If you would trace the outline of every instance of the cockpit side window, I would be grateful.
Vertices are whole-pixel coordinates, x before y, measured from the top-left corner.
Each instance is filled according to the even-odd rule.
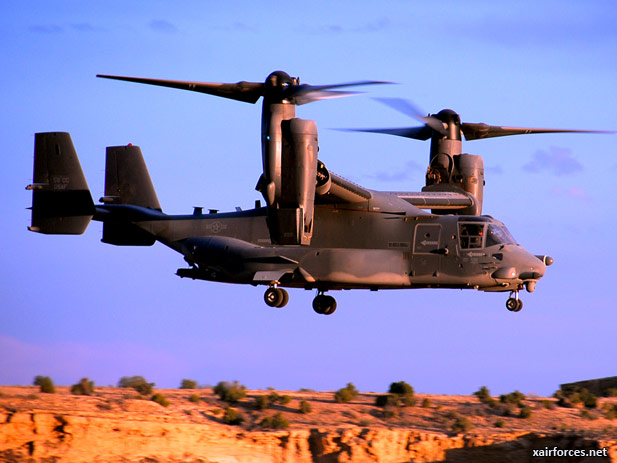
[[[459,229],[460,245],[461,249],[474,249],[483,248],[484,224],[480,223],[459,223]]]

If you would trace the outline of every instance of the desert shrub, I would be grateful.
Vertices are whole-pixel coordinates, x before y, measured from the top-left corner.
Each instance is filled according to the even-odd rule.
[[[391,406],[402,407],[415,405],[416,400],[413,387],[403,381],[391,383],[388,394],[377,396],[375,403],[377,406],[384,407]]]
[[[259,423],[260,427],[271,429],[285,429],[289,428],[290,424],[288,420],[280,412],[272,416],[266,417]]]
[[[290,403],[292,399],[291,396],[287,395],[281,395],[276,392],[271,392],[268,396],[268,398],[271,404],[278,403],[283,404],[281,405],[286,405]]]
[[[197,381],[189,379],[182,379],[181,386],[180,384],[180,389],[197,389],[198,385]]]
[[[191,394],[188,399],[191,402],[196,403],[200,402],[201,399],[199,395],[195,394]]]
[[[609,388],[605,390],[603,394],[606,397],[617,397],[617,388]]]
[[[597,396],[592,393],[586,388],[571,387],[566,389],[561,389],[555,392],[553,396],[558,399],[557,404],[562,407],[571,408],[578,404],[582,404],[586,408],[597,408]]]
[[[466,417],[460,415],[453,411],[448,413],[447,417],[453,420],[450,426],[450,430],[455,433],[465,432],[474,427],[470,420]]]
[[[495,421],[494,426],[498,428],[504,428],[505,426],[505,421],[502,419],[500,418]]]
[[[224,414],[222,418],[223,423],[230,425],[237,425],[241,424],[244,420],[242,416],[238,411],[239,410],[229,407],[227,407]]]
[[[520,417],[518,418],[522,418],[526,419],[531,417],[532,413],[532,411],[530,407],[525,405],[521,408],[518,416]]]
[[[522,402],[525,398],[524,394],[517,390],[508,394],[504,394],[500,395],[500,402],[506,404],[510,404],[518,406],[521,409],[523,405]]]
[[[486,386],[482,386],[479,390],[473,393],[480,401],[480,402],[490,406],[491,407],[495,407],[497,404],[496,400],[490,395],[490,391],[489,390]]]
[[[582,409],[580,415],[581,417],[588,420],[595,420],[596,418],[596,416],[592,414],[589,410],[585,409]]]
[[[349,402],[353,400],[357,397],[359,393],[355,386],[351,382],[346,384],[347,386],[335,392],[334,399],[337,403],[345,403]]]
[[[375,404],[376,406],[383,407],[391,406],[394,407],[398,406],[399,400],[397,395],[393,394],[387,394],[383,395],[380,395],[376,397]]]
[[[617,404],[605,404],[603,408],[605,412],[604,416],[608,419],[613,420],[617,418]]]
[[[55,386],[51,378],[47,376],[40,376],[40,375],[35,377],[33,384],[40,387],[40,392],[45,393],[55,393]]]
[[[309,402],[305,400],[301,400],[299,406],[299,413],[306,414],[311,413],[312,409],[312,408]]]
[[[164,395],[160,393],[155,393],[151,398],[151,400],[165,407],[169,406],[170,402],[169,401]]]
[[[94,392],[94,382],[89,380],[88,378],[84,377],[77,383],[71,386],[70,392],[75,395],[92,395]]]
[[[153,388],[156,383],[148,383],[143,376],[133,376],[127,377],[125,376],[120,379],[118,383],[118,387],[125,388],[131,388],[138,392],[139,394],[144,396],[152,394]]]
[[[422,408],[430,408],[431,404],[431,402],[430,398],[424,398],[422,402]]]
[[[554,402],[550,400],[546,399],[543,399],[541,402],[543,408],[550,410],[553,410],[555,407]]]
[[[222,400],[229,403],[236,403],[242,399],[246,396],[246,387],[238,382],[237,380],[232,383],[222,381],[215,386],[213,390],[220,398]]]
[[[259,410],[264,410],[270,407],[271,402],[269,396],[264,395],[260,395],[260,396],[255,397],[255,407]]]

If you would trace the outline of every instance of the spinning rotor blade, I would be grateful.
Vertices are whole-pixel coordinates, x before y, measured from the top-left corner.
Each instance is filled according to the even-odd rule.
[[[408,116],[412,117],[425,123],[431,129],[443,135],[447,135],[447,130],[444,126],[443,122],[433,116],[423,116],[420,110],[416,107],[408,100],[397,98],[375,98],[375,99]],[[409,138],[415,138],[414,136]]]
[[[234,83],[207,83],[143,78],[103,75],[97,75],[97,77],[161,86],[198,92],[240,101],[251,103],[255,103],[264,93],[264,83],[243,82],[245,81]]]
[[[192,91],[255,104],[261,96],[274,95],[280,99],[299,105],[324,99],[342,97],[352,95],[358,92],[346,92],[330,91],[331,89],[354,86],[390,83],[379,81],[361,81],[339,84],[316,86],[294,84],[286,73],[275,71],[276,77],[283,77],[282,81],[274,86],[264,83],[242,81],[235,83],[217,83],[182,81],[131,77],[104,75],[97,75],[97,77],[180,89]]]
[[[430,128],[426,126],[404,128],[378,129],[336,129],[338,130],[352,132],[359,132],[376,133],[392,135],[413,139],[424,140],[431,138],[432,132]]]
[[[482,123],[461,123],[461,130],[466,140],[471,140],[523,134],[556,133],[614,133],[609,131],[583,130],[555,129],[532,128],[512,127],[492,126]]]

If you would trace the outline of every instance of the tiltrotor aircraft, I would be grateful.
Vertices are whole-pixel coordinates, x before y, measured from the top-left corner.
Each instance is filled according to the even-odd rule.
[[[250,103],[263,99],[261,130],[263,171],[256,188],[264,196],[265,208],[257,201],[254,209],[224,213],[203,213],[201,207],[186,215],[170,215],[163,213],[138,145],[107,147],[104,195],[95,206],[68,132],[36,133],[35,138],[33,183],[26,188],[33,191],[31,231],[49,234],[83,234],[91,219],[103,222],[102,242],[115,245],[148,246],[158,241],[183,255],[189,267],[176,270],[179,277],[212,281],[267,286],[264,299],[270,307],[284,307],[290,298],[284,287],[317,290],[312,306],[318,314],[333,314],[337,302],[327,291],[349,289],[454,288],[509,292],[506,307],[514,312],[522,310],[519,290],[533,291],[553,259],[547,256],[531,254],[516,242],[503,223],[482,213],[484,178],[483,158],[462,152],[461,134],[468,140],[517,134],[580,131],[502,127],[464,122],[450,109],[422,118],[411,104],[399,99],[386,102],[424,122],[418,128],[366,130],[432,141],[425,187],[419,192],[386,192],[367,189],[329,171],[318,157],[318,132],[314,121],[295,118],[295,106],[317,100],[351,94],[336,89],[382,82],[366,81],[320,86],[307,85],[279,70],[270,74],[264,83],[201,83],[99,75],[106,78],[184,89]]]

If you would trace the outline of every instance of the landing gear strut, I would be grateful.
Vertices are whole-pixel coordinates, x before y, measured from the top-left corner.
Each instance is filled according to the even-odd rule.
[[[515,312],[519,312],[523,307],[523,302],[519,298],[518,290],[510,292],[510,297],[509,297],[506,302],[506,308],[510,311]]]
[[[331,296],[325,295],[323,291],[318,291],[317,295],[314,299],[312,304],[315,312],[319,314],[330,315],[336,311],[337,305],[336,300]]]
[[[289,299],[289,295],[286,290],[273,286],[267,289],[264,295],[264,300],[267,305],[271,307],[275,307],[282,308],[288,303]]]

